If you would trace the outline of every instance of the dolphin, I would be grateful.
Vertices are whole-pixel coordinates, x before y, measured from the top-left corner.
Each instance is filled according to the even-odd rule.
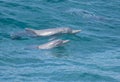
[[[70,28],[66,27],[62,27],[60,28],[54,28],[48,29],[38,30],[27,28],[25,28],[26,31],[34,34],[37,36],[51,36],[59,34],[75,34],[81,31],[82,30],[74,30]]]
[[[54,40],[44,44],[38,46],[37,48],[40,49],[50,49],[61,46],[64,44],[69,42],[69,40],[65,40],[57,39],[58,40]]]

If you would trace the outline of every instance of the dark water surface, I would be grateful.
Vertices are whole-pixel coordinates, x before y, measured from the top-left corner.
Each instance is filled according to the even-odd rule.
[[[0,0],[0,82],[120,82],[120,0]],[[64,46],[56,48],[49,50],[40,50],[32,48],[34,46],[39,45],[45,42],[49,42],[47,38],[34,38],[28,37],[23,39],[11,40],[10,33],[23,31],[26,27],[36,29],[42,29],[58,27],[70,27],[74,29],[80,29],[83,31],[75,35],[66,35],[59,38],[64,39],[69,39],[70,43],[64,45]]]

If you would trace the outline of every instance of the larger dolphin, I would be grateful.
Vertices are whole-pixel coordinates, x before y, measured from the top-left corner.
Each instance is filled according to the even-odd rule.
[[[66,27],[63,27],[59,28],[53,28],[49,29],[37,30],[28,28],[24,29],[28,32],[35,34],[37,36],[50,36],[60,34],[67,34],[65,33],[70,34],[75,34],[81,31],[82,30],[74,30],[70,28]]]
[[[38,49],[51,49],[62,45],[68,42],[69,42],[69,40],[65,40],[57,39],[58,40],[54,40],[44,44],[38,46]]]

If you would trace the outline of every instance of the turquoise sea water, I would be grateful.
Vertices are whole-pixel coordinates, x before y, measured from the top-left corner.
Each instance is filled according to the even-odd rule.
[[[0,82],[120,82],[120,0],[0,0]],[[37,38],[27,37],[20,39],[15,40],[11,39],[10,34],[19,32],[24,31],[25,27],[36,29],[44,29],[58,27],[70,27],[74,29],[80,29],[83,31],[75,35],[65,35],[58,38],[65,39],[69,39],[70,42],[61,47],[56,48],[49,50],[40,50],[32,48],[32,47],[49,41],[48,38],[40,38],[42,37]]]

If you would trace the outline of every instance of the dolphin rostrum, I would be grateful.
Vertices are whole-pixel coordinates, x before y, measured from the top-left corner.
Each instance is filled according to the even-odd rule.
[[[70,28],[66,27],[63,27],[59,28],[54,28],[48,29],[38,30],[27,28],[25,29],[26,31],[34,34],[38,36],[50,36],[60,34],[68,34],[66,33],[71,34],[75,34],[81,31],[82,30],[74,30]]]
[[[69,40],[65,40],[57,39],[58,40],[54,40],[50,42],[43,44],[38,46],[38,49],[50,49],[61,46],[66,43],[70,41]]]

